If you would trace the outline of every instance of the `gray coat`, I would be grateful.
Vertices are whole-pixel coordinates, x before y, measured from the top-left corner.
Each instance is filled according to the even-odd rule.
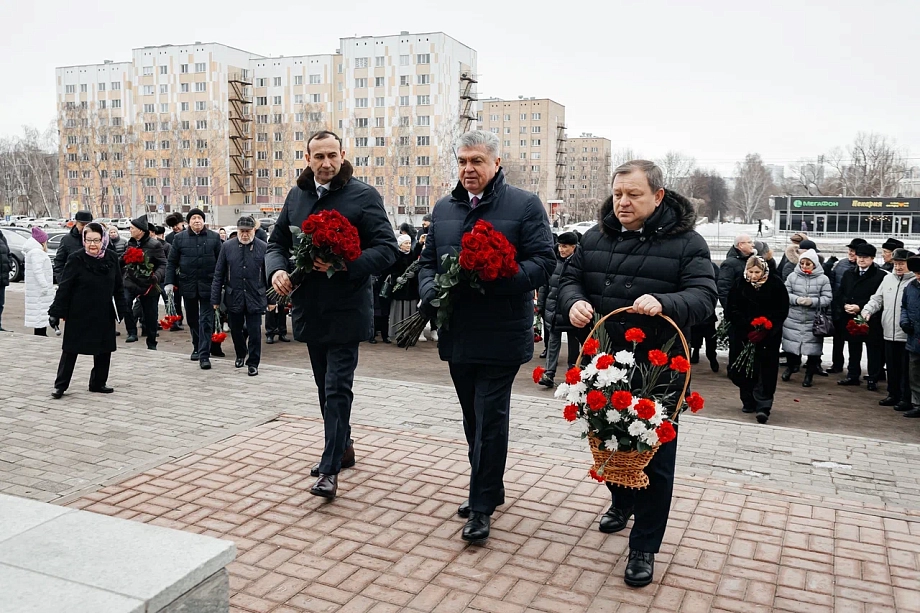
[[[784,323],[782,349],[786,352],[801,356],[820,356],[823,351],[824,338],[813,336],[812,329],[817,308],[827,308],[831,306],[833,294],[830,281],[820,266],[816,267],[811,275],[806,275],[797,263],[794,270],[786,279],[785,283],[790,302],[789,316]],[[808,297],[812,299],[812,306],[798,305],[796,301],[801,297]]]

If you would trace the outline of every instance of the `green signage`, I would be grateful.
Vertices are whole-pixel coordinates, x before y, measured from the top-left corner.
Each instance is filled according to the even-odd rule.
[[[795,208],[835,208],[839,207],[839,201],[819,200],[810,200],[794,199],[792,205]]]

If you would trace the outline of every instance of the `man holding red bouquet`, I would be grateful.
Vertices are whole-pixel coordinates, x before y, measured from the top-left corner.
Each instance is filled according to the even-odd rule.
[[[443,257],[459,254],[460,268],[476,270],[476,246],[482,239],[472,237],[500,233],[513,247],[517,270],[501,257],[477,273],[481,290],[461,282],[450,291],[450,318],[439,329],[439,352],[441,359],[447,361],[462,410],[471,467],[469,500],[458,507],[459,516],[469,518],[461,537],[473,543],[489,537],[491,513],[504,502],[503,476],[508,444],[511,386],[521,365],[530,361],[533,354],[533,291],[545,284],[555,265],[552,235],[544,206],[535,195],[507,184],[500,163],[498,138],[490,132],[474,131],[461,135],[458,152],[460,182],[451,194],[440,199],[434,207],[419,271],[421,309],[429,315],[435,311],[431,304],[438,294],[436,275],[445,273]],[[488,246],[503,245],[501,236]]]
[[[270,237],[265,262],[266,277],[279,296],[291,296],[293,333],[296,340],[307,343],[325,426],[325,446],[320,462],[310,473],[318,478],[309,492],[332,500],[336,496],[338,472],[356,464],[350,425],[354,372],[357,365],[359,343],[374,337],[372,276],[381,274],[395,262],[398,251],[395,236],[379,194],[373,187],[353,179],[353,167],[346,161],[341,139],[330,131],[321,131],[309,136],[307,147],[307,166],[290,191]],[[302,229],[308,217],[325,211],[337,211],[356,229],[360,240],[360,255],[339,267],[316,256],[308,274],[297,274],[299,284],[292,283],[291,254],[296,242],[291,227]]]

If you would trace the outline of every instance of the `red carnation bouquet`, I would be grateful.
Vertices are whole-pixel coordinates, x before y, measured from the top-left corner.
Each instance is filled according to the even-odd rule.
[[[752,329],[747,335],[747,340],[744,344],[742,350],[730,368],[737,372],[744,372],[747,378],[751,378],[753,374],[756,349],[756,345],[762,343],[769,335],[770,331],[773,327],[773,323],[766,317],[760,316],[752,320],[750,324]]]
[[[166,316],[157,322],[162,330],[170,330],[172,326],[179,322],[182,318],[177,315],[174,301],[173,294],[167,292],[166,297]]]
[[[475,290],[485,294],[482,282],[489,282],[512,277],[519,271],[519,265],[516,259],[516,248],[502,233],[496,230],[491,223],[479,219],[474,225],[473,229],[462,236],[460,251],[453,254],[445,254],[442,258],[443,273],[436,274],[435,285],[436,296],[431,302],[431,306],[437,308],[437,328],[448,329],[452,310],[452,291],[462,283]],[[415,345],[427,321],[419,312],[410,317],[396,324],[395,330],[398,346],[407,348]]]
[[[134,247],[128,247],[122,257],[126,272],[141,286],[145,283],[152,281],[145,294],[155,287],[157,292],[161,291],[152,277],[154,266],[142,248]]]
[[[294,264],[294,270],[291,274],[291,284],[296,289],[304,280],[306,275],[312,272],[315,258],[332,265],[326,272],[327,277],[332,277],[335,272],[345,270],[347,263],[354,261],[361,255],[360,237],[356,228],[346,217],[336,210],[324,210],[307,217],[300,227],[290,226],[290,230],[293,237],[292,260]],[[268,295],[280,304],[288,302],[283,297],[279,297],[273,288],[269,288]]]
[[[214,316],[215,326],[211,338],[212,343],[220,344],[227,338],[227,334],[222,331],[219,313],[215,309]]]
[[[852,336],[864,336],[869,334],[869,324],[861,314],[852,319],[849,320],[846,325],[846,332]]]

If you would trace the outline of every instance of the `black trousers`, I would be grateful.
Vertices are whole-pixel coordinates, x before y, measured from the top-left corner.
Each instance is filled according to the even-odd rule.
[[[847,341],[849,357],[847,372],[847,378],[856,379],[860,379],[861,369],[861,362],[863,351],[863,345],[865,342],[867,353],[867,379],[870,381],[877,381],[880,374],[881,364],[881,357],[884,351],[884,346],[883,342],[875,338],[871,333],[858,340],[851,339]]]
[[[887,365],[887,395],[898,400],[911,401],[911,396],[909,377],[909,357],[906,348],[906,342],[890,341],[884,341],[885,356]]]
[[[210,297],[185,297],[187,319],[192,338],[193,348],[199,353],[199,360],[209,359],[211,350],[211,336],[214,331],[215,310],[210,303]]]
[[[271,337],[283,335],[287,335],[287,316],[283,308],[276,307],[274,311],[266,311],[265,320],[266,335]]]
[[[110,368],[111,352],[93,355],[94,363],[94,367],[91,372],[89,382],[89,389],[97,389],[105,386],[109,373]],[[78,355],[77,353],[62,352],[54,385],[55,389],[65,390],[69,387]]]
[[[228,312],[229,322],[236,358],[247,358],[246,365],[258,367],[260,363],[261,351],[261,334],[262,318],[261,313],[254,313],[242,312],[238,313]]]
[[[471,467],[469,503],[472,511],[491,515],[496,507],[504,504],[504,491],[503,477],[507,457],[512,386],[516,375],[520,369],[520,365],[504,366],[477,364],[460,364],[449,362],[449,369],[462,411],[464,431],[468,445],[468,455]]]
[[[315,382],[317,386],[320,406],[325,428],[325,446],[319,465],[319,473],[324,474],[338,474],[341,469],[341,462],[345,449],[353,445],[351,434],[350,418],[352,406],[354,373],[358,362],[358,352],[359,344],[356,342],[336,345],[323,345],[307,343]]]
[[[631,550],[653,553],[658,553],[662,541],[667,527],[673,489],[677,444],[677,439],[660,447],[645,470],[649,478],[649,487],[640,490],[607,484],[612,497],[613,507],[625,511],[632,510],[634,514],[634,523],[629,536],[629,546]]]
[[[844,349],[846,342],[845,333],[846,319],[833,321],[835,332],[833,336],[832,363],[833,370],[843,370],[845,364]]]
[[[141,309],[142,317],[142,324],[146,332],[146,342],[148,347],[156,347],[157,343],[157,329],[159,294],[152,289],[147,294],[136,297]],[[137,320],[132,306],[135,296],[125,291],[126,302],[129,307],[125,316],[125,321],[126,329],[129,335],[137,335]]]
[[[753,378],[747,378],[737,375],[731,380],[739,387],[741,400],[744,407],[752,408],[757,412],[762,412],[770,415],[776,390],[779,364],[779,354],[778,350],[761,357],[756,357],[757,362]],[[787,354],[787,363],[794,357]]]

